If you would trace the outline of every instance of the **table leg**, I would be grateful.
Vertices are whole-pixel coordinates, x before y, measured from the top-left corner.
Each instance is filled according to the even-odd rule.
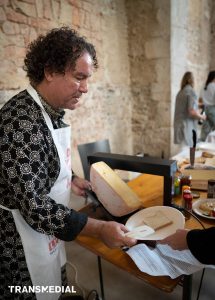
[[[105,300],[104,292],[103,279],[102,272],[101,257],[99,256],[97,256],[98,261],[99,277],[100,282],[101,298],[103,300]]]
[[[182,300],[191,300],[192,296],[192,275],[184,275],[183,286],[183,293]]]

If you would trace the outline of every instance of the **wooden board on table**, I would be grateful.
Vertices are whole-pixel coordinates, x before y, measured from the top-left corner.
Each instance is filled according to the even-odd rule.
[[[159,176],[148,174],[143,174],[127,183],[130,186],[140,199],[144,207],[157,206],[162,205],[163,203],[163,190],[164,180],[163,176]]]

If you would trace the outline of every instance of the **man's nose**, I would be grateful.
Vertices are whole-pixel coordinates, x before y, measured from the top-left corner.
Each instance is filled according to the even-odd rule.
[[[79,90],[83,93],[87,93],[88,91],[88,86],[87,79],[83,80],[82,80],[80,84]]]

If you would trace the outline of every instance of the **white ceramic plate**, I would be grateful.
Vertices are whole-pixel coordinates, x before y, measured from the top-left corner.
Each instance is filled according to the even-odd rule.
[[[215,201],[214,197],[213,199],[209,199],[209,198],[207,199],[200,199],[194,202],[193,205],[192,210],[198,215],[205,218],[215,220],[215,217],[205,215],[204,213],[203,215],[203,211],[199,208],[200,204],[201,204],[207,201],[210,201],[214,203]]]
[[[141,225],[143,225],[143,220],[142,222],[143,217],[151,215],[156,212],[160,211],[173,221],[173,223],[157,230],[152,234],[142,238],[138,235],[136,238],[140,240],[140,239],[145,240],[160,240],[166,237],[171,234],[175,233],[176,230],[184,228],[185,223],[185,219],[183,214],[178,210],[174,208],[166,206],[153,206],[155,207],[151,207],[143,209],[139,211],[130,217],[127,221],[125,225],[130,231],[137,227]]]

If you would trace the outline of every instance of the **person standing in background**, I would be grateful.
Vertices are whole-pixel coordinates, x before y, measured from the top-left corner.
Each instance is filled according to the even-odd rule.
[[[200,137],[201,141],[205,141],[207,137],[210,132],[215,130],[215,71],[211,71],[208,75],[205,85],[205,86],[201,94],[200,99],[202,99],[203,104],[204,104],[206,119],[202,124],[201,135]]]
[[[192,130],[197,130],[197,120],[204,120],[205,116],[200,114],[198,109],[198,105],[197,96],[194,90],[194,78],[192,72],[187,71],[184,75],[181,82],[181,87],[176,97],[175,109],[174,120],[174,144],[180,144],[186,146],[192,146]]]

